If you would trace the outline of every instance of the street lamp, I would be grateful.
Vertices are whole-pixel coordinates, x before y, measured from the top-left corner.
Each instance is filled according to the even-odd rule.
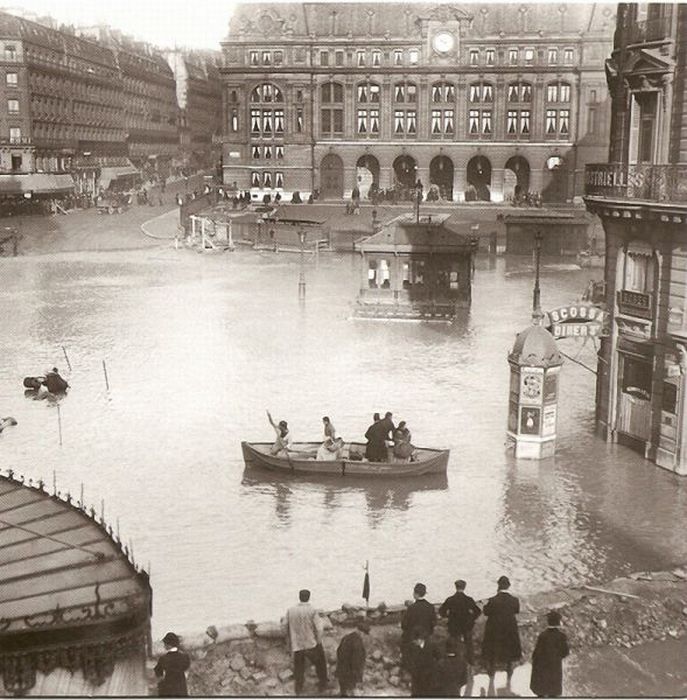
[[[305,294],[306,286],[304,268],[304,247],[306,239],[306,231],[301,228],[298,231],[298,236],[300,243],[300,270],[298,288],[298,296],[300,301],[305,301]]]
[[[533,292],[533,304],[532,317],[535,325],[539,325],[543,317],[541,309],[540,292],[540,267],[541,249],[543,238],[543,234],[541,230],[537,230],[534,235],[535,275],[535,280]]]

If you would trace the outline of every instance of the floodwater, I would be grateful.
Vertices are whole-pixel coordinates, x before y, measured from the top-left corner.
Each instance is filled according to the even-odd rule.
[[[293,603],[300,587],[312,588],[314,604],[324,608],[360,602],[364,562],[369,559],[373,602],[409,599],[415,581],[427,583],[429,599],[438,601],[452,592],[454,578],[463,577],[475,598],[492,594],[499,574],[509,574],[516,594],[608,579],[633,570],[659,568],[687,560],[687,482],[648,463],[626,448],[607,445],[593,434],[594,375],[571,361],[562,368],[557,457],[543,462],[516,462],[505,444],[508,390],[507,353],[517,332],[530,322],[532,275],[529,259],[478,259],[471,312],[451,325],[349,321],[359,277],[359,258],[345,256],[306,261],[307,299],[303,307],[297,301],[299,257],[249,251],[201,256],[188,251],[157,250],[0,259],[0,316],[1,322],[0,415],[14,415],[19,424],[0,435],[1,466],[51,485],[55,471],[59,489],[78,496],[83,482],[86,502],[99,512],[104,498],[106,519],[132,542],[136,561],[152,569],[155,635],[170,629],[188,633],[229,622],[274,619]],[[295,439],[320,439],[322,415],[329,415],[344,439],[361,438],[375,410],[408,421],[415,444],[452,449],[447,478],[389,482],[297,479],[244,469],[239,441],[273,439],[264,411],[269,408],[277,420],[287,418]],[[65,369],[64,345],[72,365],[70,394],[61,402],[62,443],[60,447],[56,405],[23,397],[22,378],[54,365]],[[546,259],[541,282],[544,309],[576,300],[592,275]],[[594,347],[569,338],[560,347],[583,363],[595,365]],[[106,390],[102,361],[106,361],[110,390]]]

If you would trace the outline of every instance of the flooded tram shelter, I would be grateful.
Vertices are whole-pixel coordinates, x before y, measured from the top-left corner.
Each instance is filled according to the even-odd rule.
[[[478,240],[469,234],[475,228],[469,224],[451,222],[449,214],[417,217],[412,214],[405,214],[391,220],[377,232],[356,245],[361,254],[361,285],[354,314],[356,318],[389,318],[446,321],[454,318],[458,309],[470,307],[474,256],[477,251]]]

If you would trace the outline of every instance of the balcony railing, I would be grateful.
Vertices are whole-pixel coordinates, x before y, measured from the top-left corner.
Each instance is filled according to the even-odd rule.
[[[625,45],[631,44],[644,43],[661,40],[670,37],[671,31],[671,16],[664,16],[635,22],[628,26]]]
[[[652,298],[651,294],[627,290],[618,290],[617,297],[618,308],[620,313],[640,318],[652,320],[652,311]]]
[[[630,199],[657,202],[687,202],[687,164],[668,165],[609,163],[604,164],[588,164],[585,169],[585,195],[610,199]]]

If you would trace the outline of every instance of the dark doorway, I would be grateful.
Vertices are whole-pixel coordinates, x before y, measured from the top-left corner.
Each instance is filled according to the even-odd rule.
[[[467,176],[468,188],[465,195],[466,201],[491,201],[491,165],[489,160],[483,156],[475,156],[468,162],[467,169]]]
[[[427,195],[427,201],[439,200],[452,201],[453,197],[454,166],[452,161],[448,156],[441,155],[434,158],[430,164],[430,189]]]
[[[380,166],[376,157],[367,154],[360,157],[356,164],[356,184],[363,199],[369,198],[379,190],[379,184]]]
[[[405,191],[411,191],[411,195],[415,188],[417,176],[417,165],[415,159],[410,156],[405,155],[396,158],[393,165],[396,188],[402,190],[401,195]]]
[[[320,196],[324,199],[339,199],[343,198],[344,186],[344,167],[341,159],[338,155],[330,153],[322,159],[320,169]]]
[[[523,197],[529,192],[530,174],[530,167],[528,162],[523,156],[513,156],[506,163],[505,168],[513,173],[513,191],[503,194],[511,194],[515,200]]]

